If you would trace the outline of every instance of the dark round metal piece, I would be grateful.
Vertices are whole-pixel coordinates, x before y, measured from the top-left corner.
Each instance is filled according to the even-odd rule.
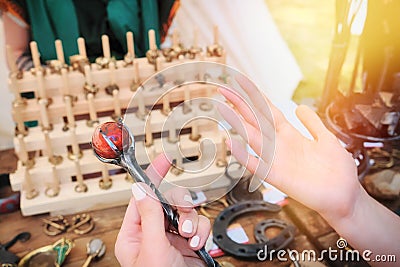
[[[255,226],[254,232],[255,238],[258,243],[263,243],[272,242],[270,241],[274,239],[278,239],[281,240],[283,236],[285,238],[285,242],[280,245],[281,249],[287,246],[291,241],[293,241],[295,233],[295,228],[294,226],[289,224],[284,221],[276,219],[268,219],[260,222]],[[265,233],[266,229],[273,227],[281,228],[282,230],[277,236],[271,239],[266,236]]]
[[[244,201],[231,206],[222,211],[214,221],[213,230],[213,240],[223,251],[232,255],[242,258],[253,259],[257,259],[257,253],[265,248],[266,243],[244,244],[239,244],[228,237],[227,232],[228,226],[237,218],[242,215],[249,213],[262,211],[276,213],[280,211],[281,207],[278,205],[269,203],[262,201]],[[282,244],[286,244],[286,237],[283,235],[268,241],[267,246],[272,250],[278,250],[282,248]]]

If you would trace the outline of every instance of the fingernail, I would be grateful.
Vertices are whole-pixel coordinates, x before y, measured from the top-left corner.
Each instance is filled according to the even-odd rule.
[[[185,233],[191,233],[193,229],[193,224],[191,220],[185,220],[182,225],[182,231]]]
[[[137,183],[133,183],[131,189],[132,190],[132,194],[136,201],[138,201],[144,199],[146,195],[146,191],[145,190],[141,185]]]
[[[194,203],[192,197],[189,195],[184,195],[184,199],[183,197],[184,201],[186,201],[193,205]]]
[[[198,246],[200,242],[200,237],[196,235],[194,236],[193,236],[191,240],[189,245],[193,248],[197,247]]]

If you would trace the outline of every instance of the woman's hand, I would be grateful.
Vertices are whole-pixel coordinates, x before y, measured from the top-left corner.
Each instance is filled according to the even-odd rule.
[[[115,254],[121,265],[125,267],[138,266],[204,266],[203,261],[195,254],[194,250],[198,250],[203,246],[207,239],[210,231],[210,221],[205,217],[197,214],[193,207],[192,198],[187,190],[174,190],[165,195],[171,205],[176,206],[180,217],[179,222],[179,232],[181,236],[174,234],[165,232],[165,225],[163,212],[160,203],[155,195],[149,187],[142,183],[136,183],[132,185],[133,196],[128,206],[115,246]],[[157,187],[170,168],[170,162],[164,154],[160,154],[152,163],[148,168],[146,172],[149,177]]]
[[[361,190],[361,186],[358,180],[356,166],[351,154],[345,150],[334,135],[328,131],[317,115],[312,110],[305,106],[299,106],[296,111],[298,117],[312,135],[314,140],[307,139],[293,127],[276,107],[266,99],[260,99],[260,94],[250,81],[244,78],[236,79],[255,105],[253,111],[245,104],[240,96],[234,92],[226,89],[220,89],[221,94],[234,105],[234,110],[226,105],[220,105],[220,112],[228,122],[246,140],[259,157],[251,156],[244,146],[237,141],[233,140],[227,145],[231,147],[233,155],[253,173],[261,179],[265,180],[295,199],[325,216],[349,216]],[[270,111],[265,104],[268,103]]]

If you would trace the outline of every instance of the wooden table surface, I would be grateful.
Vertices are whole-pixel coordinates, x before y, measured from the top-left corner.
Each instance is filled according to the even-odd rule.
[[[63,266],[69,267],[82,266],[86,258],[86,244],[93,238],[100,238],[105,242],[107,249],[105,256],[98,261],[93,261],[90,266],[104,267],[119,266],[114,254],[114,244],[125,212],[126,206],[122,206],[113,208],[87,212],[93,219],[95,223],[95,229],[86,235],[78,235],[71,232],[53,237],[48,236],[43,233],[43,218],[49,218],[49,214],[45,214],[25,217],[18,211],[6,214],[0,214],[0,244],[4,244],[17,234],[24,231],[29,231],[32,235],[30,240],[24,243],[18,242],[13,246],[9,250],[21,257],[33,250],[43,246],[51,244],[63,237],[74,240],[75,245],[71,252],[68,256]],[[317,252],[330,247],[336,249],[336,242],[339,237],[329,225],[315,212],[305,207],[292,199],[288,199],[288,204],[284,206],[280,212],[274,214],[262,212],[252,213],[247,216],[239,218],[236,222],[240,223],[244,229],[251,242],[254,242],[253,232],[255,224],[263,219],[270,218],[276,218],[281,219],[292,224],[296,227],[296,235],[294,241],[290,244],[288,248],[299,252],[311,249]],[[229,256],[224,256],[216,259],[220,262],[228,262],[238,267],[267,266],[291,266],[291,261],[279,262],[276,258],[273,262],[245,261]],[[4,153],[0,153],[0,158],[4,158],[0,165],[0,170],[11,170],[15,167],[9,156],[4,156]],[[396,201],[383,203],[393,210],[400,211],[400,198]],[[325,260],[323,263],[327,266],[343,266],[345,262],[332,262]],[[11,193],[9,186],[0,187],[0,196]],[[347,265],[350,266],[362,266],[367,264],[365,263],[355,262]],[[66,215],[65,217],[71,221],[72,215]],[[3,162],[8,162],[9,166],[4,166]],[[306,266],[313,266],[310,263]]]
[[[20,232],[29,231],[32,235],[30,240],[24,243],[18,242],[9,250],[21,257],[27,253],[37,248],[53,243],[63,237],[74,240],[75,245],[71,252],[68,256],[63,266],[71,267],[76,266],[82,266],[86,256],[86,245],[91,238],[100,238],[106,243],[107,249],[105,256],[101,260],[92,262],[91,266],[106,267],[119,265],[114,255],[114,244],[125,212],[126,206],[122,206],[113,208],[88,212],[92,217],[95,223],[95,229],[87,234],[81,236],[73,233],[68,233],[53,237],[48,236],[43,233],[43,218],[49,218],[49,214],[37,215],[33,216],[23,217],[19,211],[7,214],[0,215],[0,243],[4,243]],[[278,213],[271,217],[282,219],[296,226],[297,227],[295,240],[289,246],[290,249],[295,249],[299,251],[306,249],[311,249],[319,251],[330,246],[336,249],[336,243],[338,236],[328,224],[316,213],[293,200],[289,199],[289,203]],[[253,226],[262,219],[272,216],[265,213],[259,212],[238,219],[238,223],[242,225],[251,241],[254,241],[253,237]],[[220,262],[224,261],[232,263],[235,266],[289,266],[292,262],[279,262],[275,260],[272,262],[253,262],[240,260],[229,256],[224,256],[217,259]],[[70,220],[73,215],[67,215],[66,218]],[[332,263],[327,262],[327,265],[332,265]]]

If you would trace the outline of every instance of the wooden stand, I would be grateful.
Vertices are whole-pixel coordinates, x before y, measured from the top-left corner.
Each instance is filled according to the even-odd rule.
[[[66,65],[63,59],[62,45],[60,41],[56,41],[58,59],[64,67],[58,72],[53,72],[41,66],[36,42],[31,44],[35,66],[33,70],[25,72],[18,78],[11,74],[10,85],[16,96],[16,101],[21,102],[20,93],[34,92],[35,98],[24,100],[25,105],[13,105],[13,117],[21,133],[23,122],[38,121],[38,126],[29,128],[23,133],[16,134],[14,141],[16,151],[20,158],[16,172],[10,175],[12,190],[21,190],[21,210],[23,215],[31,215],[43,213],[63,214],[127,204],[131,195],[130,182],[126,180],[126,174],[116,166],[109,165],[105,166],[94,156],[90,143],[95,124],[113,120],[122,116],[127,108],[136,108],[138,112],[147,113],[146,106],[152,106],[158,99],[159,108],[151,112],[151,125],[144,127],[145,121],[135,116],[138,125],[143,126],[131,129],[137,140],[136,147],[136,156],[140,165],[146,165],[154,155],[163,152],[175,152],[178,144],[186,157],[197,157],[199,142],[191,140],[189,123],[187,134],[171,136],[173,142],[162,142],[160,137],[169,106],[173,103],[181,103],[189,98],[206,96],[215,91],[215,87],[210,90],[210,85],[200,85],[176,89],[163,98],[156,92],[142,92],[141,98],[142,102],[132,107],[131,100],[139,83],[155,73],[155,69],[160,70],[179,63],[197,60],[188,56],[169,62],[157,50],[156,44],[151,44],[151,54],[154,58],[134,58],[132,34],[127,34],[128,52],[124,60],[115,61],[110,56],[107,36],[102,36],[104,56],[101,60],[108,60],[113,63],[100,66],[96,63],[87,64],[84,40],[79,38],[79,54],[71,66]],[[221,167],[215,164],[204,173],[184,173],[179,176],[169,173],[166,179],[175,183],[183,183],[190,180],[192,185],[214,179],[216,175],[222,174]],[[177,110],[173,121],[178,125],[184,125],[195,114],[200,115],[215,114],[215,109],[203,111],[198,107],[192,106],[187,110]],[[217,143],[224,140],[216,126],[210,126],[206,122],[196,124],[192,131],[208,138],[213,137]],[[203,60],[222,63],[226,58],[214,55],[208,56],[198,54]],[[225,186],[230,182],[221,180],[217,183],[211,183],[212,187]],[[28,155],[36,155],[31,161],[33,166],[27,167]],[[195,168],[196,161],[182,164]],[[55,162],[51,160],[55,155],[63,160]],[[115,88],[109,93],[105,89],[111,85]],[[165,131],[174,132],[170,124]],[[140,129],[151,129],[151,132],[140,132]],[[217,144],[225,152],[225,145]],[[151,142],[144,142],[146,138],[152,138]],[[218,160],[223,161],[219,153]]]

